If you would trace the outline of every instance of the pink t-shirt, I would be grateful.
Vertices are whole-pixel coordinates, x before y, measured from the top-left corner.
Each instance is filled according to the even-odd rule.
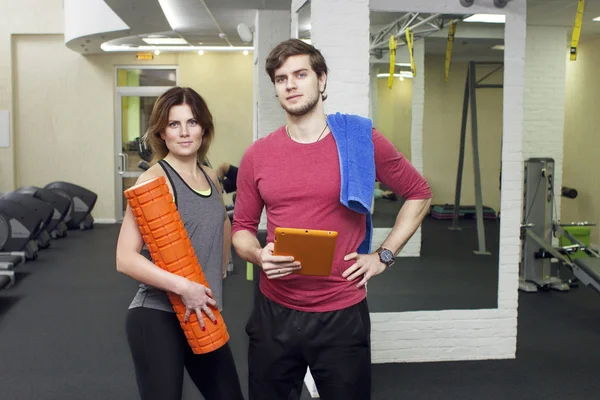
[[[241,162],[237,179],[237,193],[232,234],[245,229],[256,234],[263,206],[266,206],[268,235],[267,242],[273,242],[275,228],[279,227],[338,231],[338,236],[331,277],[317,277],[292,274],[278,279],[267,279],[261,270],[260,289],[266,297],[286,307],[300,311],[319,312],[338,310],[354,305],[366,297],[365,288],[356,288],[360,279],[350,282],[341,275],[355,261],[343,261],[344,256],[356,251],[363,240],[366,232],[366,216],[350,210],[340,203],[340,167],[336,143],[332,134],[315,143],[307,144],[297,143],[287,136],[284,126],[269,135],[255,142],[248,148]],[[373,139],[377,180],[407,200],[431,198],[431,190],[424,178],[393,145],[384,135],[373,128]]]

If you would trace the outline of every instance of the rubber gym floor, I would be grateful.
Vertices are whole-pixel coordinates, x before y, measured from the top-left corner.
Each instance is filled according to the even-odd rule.
[[[10,400],[35,400],[40,399],[81,400],[138,399],[132,365],[125,337],[124,324],[127,307],[136,289],[136,283],[115,271],[114,262],[118,225],[96,225],[92,231],[70,231],[67,238],[53,241],[51,248],[40,252],[38,260],[26,264],[17,269],[17,285],[0,293],[0,398]],[[373,400],[412,399],[487,399],[598,399],[600,391],[600,295],[582,286],[568,293],[520,294],[517,360],[373,365]],[[372,311],[392,311],[389,302],[404,303],[393,310],[438,309],[444,301],[454,301],[453,305],[465,308],[495,307],[494,267],[475,276],[468,267],[475,240],[456,248],[447,228],[451,222],[426,219],[423,230],[423,260],[399,260],[394,269],[408,271],[402,280],[396,282],[396,293],[383,283],[393,279],[373,280],[369,290],[371,294],[381,288],[382,295],[370,297]],[[254,287],[246,278],[245,263],[236,257],[234,273],[225,281],[224,315],[231,335],[231,345],[245,392],[247,379],[245,322],[250,312]],[[489,244],[497,238],[497,221],[486,223]],[[183,399],[196,399],[195,389],[186,377]],[[434,279],[442,270],[442,264],[446,272],[443,279]],[[453,251],[454,258],[444,257],[444,251]],[[420,269],[429,277],[418,279]],[[477,279],[488,279],[486,283],[478,285]],[[465,222],[465,236],[471,227]],[[497,243],[493,262],[497,261]],[[302,400],[310,398],[304,392]],[[436,289],[443,293],[436,297]]]

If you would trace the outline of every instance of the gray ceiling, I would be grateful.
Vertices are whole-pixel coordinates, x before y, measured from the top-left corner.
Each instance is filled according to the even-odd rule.
[[[110,43],[138,46],[147,45],[141,38],[151,34],[185,39],[190,45],[217,46],[248,46],[242,42],[237,33],[237,25],[242,22],[253,27],[256,10],[265,9],[288,10],[292,7],[290,0],[160,0],[168,3],[179,24],[173,31],[163,12],[158,0],[104,0],[130,28],[128,35]],[[577,5],[577,0],[528,0],[528,24],[573,27]],[[471,51],[493,57],[502,52],[491,51],[491,46],[503,42],[495,38],[475,41],[475,37],[464,37],[460,42],[458,35],[454,54]],[[582,34],[583,38],[600,35],[600,22],[592,22],[591,18],[600,16],[600,0],[593,0],[586,3]],[[392,13],[372,12],[371,17],[372,32],[398,18],[403,13]],[[441,34],[427,39],[427,53],[445,53],[445,34]],[[299,17],[300,37],[310,37],[310,7],[305,7],[301,12]],[[226,37],[220,37],[219,33],[224,33]]]
[[[256,11],[261,9],[278,10],[290,10],[290,0],[165,0],[171,7],[181,26],[177,26],[174,32],[163,12],[158,0],[104,0],[131,29],[131,32],[139,37],[133,36],[119,39],[115,44],[146,45],[139,36],[158,34],[168,37],[177,37],[185,39],[190,45],[217,46],[243,46],[248,44],[241,41],[237,33],[237,25],[242,22],[251,27],[254,23]],[[225,33],[225,38],[220,38],[219,33]]]
[[[534,25],[561,26],[572,28],[574,24],[578,4],[578,0],[527,0],[528,23]],[[600,16],[600,0],[587,0],[585,6],[582,29],[582,37],[587,37],[600,35],[600,22],[593,22],[592,19]]]

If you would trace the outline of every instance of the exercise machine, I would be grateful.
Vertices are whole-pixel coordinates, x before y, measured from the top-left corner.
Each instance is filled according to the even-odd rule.
[[[48,231],[48,229],[52,222],[52,217],[54,213],[53,207],[44,201],[40,200],[22,193],[11,192],[2,196],[3,199],[9,200],[18,203],[29,211],[29,213],[37,214],[41,221],[39,228],[33,239],[36,240],[37,244],[40,249],[45,249],[51,246],[51,237]]]
[[[520,268],[519,289],[526,292],[536,292],[540,290],[550,290],[567,291],[579,281],[591,287],[600,292],[600,255],[568,232],[568,226],[595,226],[595,224],[584,222],[562,224],[554,219],[556,205],[554,199],[554,160],[550,158],[532,158],[525,161],[524,199],[523,222],[521,229],[522,251]],[[559,266],[565,266],[571,270],[577,280],[562,280],[558,273],[553,273],[552,260],[557,260]],[[553,246],[553,238],[565,237],[572,244],[564,246]],[[578,251],[582,251],[588,256],[575,258],[573,254]]]
[[[39,248],[36,239],[40,231],[43,224],[42,218],[36,213],[30,211],[22,205],[14,201],[2,198],[0,198],[0,230],[0,251],[9,253],[18,252],[24,252],[27,259],[36,259]]]
[[[70,200],[72,204],[72,208],[65,218],[65,223],[69,229],[77,229],[84,230],[93,228],[94,221],[91,212],[97,200],[97,194],[83,187],[67,182],[58,181],[46,185],[44,189],[50,190]]]
[[[71,199],[60,195],[53,191],[33,186],[18,188],[16,192],[28,195],[45,202],[53,207],[52,220],[47,229],[52,239],[55,239],[65,237],[68,229],[64,220],[72,209],[72,204]]]
[[[19,265],[25,263],[26,258],[24,252],[0,253],[0,289],[7,288],[15,284],[15,275],[14,268]]]
[[[10,218],[0,211],[0,289],[4,289],[13,285],[15,281],[15,275],[12,269],[17,265],[24,261],[25,257],[25,253],[5,253],[1,252],[8,241],[11,234],[11,229],[9,219]]]

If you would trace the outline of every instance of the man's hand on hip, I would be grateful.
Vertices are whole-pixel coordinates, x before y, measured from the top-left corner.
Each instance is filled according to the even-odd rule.
[[[363,287],[371,277],[375,276],[381,273],[386,269],[386,265],[379,260],[379,255],[375,253],[369,254],[359,254],[355,252],[347,255],[344,258],[345,261],[356,260],[355,263],[343,272],[342,276],[349,281],[353,281],[362,276],[362,280],[358,283],[357,287]]]

